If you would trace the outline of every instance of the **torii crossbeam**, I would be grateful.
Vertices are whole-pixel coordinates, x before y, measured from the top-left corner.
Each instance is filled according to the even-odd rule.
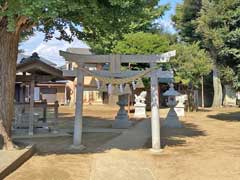
[[[60,55],[64,57],[66,61],[71,62],[75,62],[78,66],[77,71],[67,71],[63,73],[66,75],[73,76],[77,76],[77,86],[76,99],[75,118],[74,127],[73,146],[81,148],[82,130],[82,111],[83,99],[84,73],[81,69],[85,64],[89,64],[110,63],[110,72],[119,73],[121,72],[120,69],[122,63],[146,63],[150,64],[150,67],[155,67],[157,63],[161,63],[168,62],[170,58],[176,55],[176,51],[171,51],[163,54],[157,55],[91,55],[71,53],[71,52],[60,51]],[[165,76],[163,72],[159,72],[159,70],[155,70],[157,71],[152,71],[150,75],[151,79],[151,116],[152,138],[152,148],[154,151],[158,151],[161,149],[160,142],[160,128],[159,105],[158,82],[159,77]],[[131,71],[128,73],[132,74],[135,72]]]

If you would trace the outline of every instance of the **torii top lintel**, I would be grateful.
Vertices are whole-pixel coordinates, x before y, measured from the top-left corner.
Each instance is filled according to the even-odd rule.
[[[92,64],[99,63],[110,63],[116,61],[117,61],[120,63],[151,63],[168,62],[170,58],[176,55],[176,51],[174,50],[175,51],[170,51],[162,54],[156,55],[121,55],[117,54],[107,55],[92,55],[80,54],[72,53],[64,51],[60,51],[60,55],[64,57],[66,61],[78,63],[77,64],[87,63],[88,64],[94,63]]]

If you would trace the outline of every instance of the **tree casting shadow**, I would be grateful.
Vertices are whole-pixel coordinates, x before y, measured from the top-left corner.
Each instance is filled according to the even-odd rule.
[[[66,137],[58,137],[44,138],[22,139],[21,141],[27,144],[31,144],[32,143],[36,144],[37,154],[41,155],[58,154],[75,154],[98,153],[105,152],[110,149],[131,150],[146,149],[151,148],[151,138],[147,141],[144,147],[136,147],[125,145],[114,147],[114,146],[109,149],[99,149],[103,144],[112,139],[120,135],[122,133],[114,133],[83,133],[82,144],[87,147],[84,151],[72,150],[68,147],[70,147],[72,143],[72,136]],[[161,147],[163,148],[166,146],[184,146],[186,143],[185,137],[191,137],[206,136],[205,132],[199,129],[197,125],[191,123],[181,122],[183,126],[182,128],[169,128],[161,127]],[[103,126],[108,125],[112,122],[111,120],[101,119],[98,118],[98,121],[103,121]],[[95,121],[97,117],[86,117],[90,119],[89,122],[85,122],[91,126],[91,121]]]
[[[162,127],[161,130],[161,148],[163,148],[167,146],[182,146],[186,145],[186,140],[183,138],[190,137],[195,137],[202,136],[206,136],[206,135],[205,131],[200,130],[197,125],[190,123],[182,122],[181,120],[181,123],[183,127],[181,128],[170,128]],[[151,139],[149,139],[145,146],[148,148],[151,148],[152,144]]]
[[[208,115],[209,118],[217,120],[226,121],[232,122],[235,121],[239,121],[240,123],[240,112],[230,112],[226,113],[221,113],[214,115]]]

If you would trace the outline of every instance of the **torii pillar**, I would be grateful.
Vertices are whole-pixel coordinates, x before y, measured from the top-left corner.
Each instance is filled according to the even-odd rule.
[[[84,74],[81,70],[81,69],[79,68],[84,66],[84,64],[78,64],[77,71],[77,76],[76,99],[75,112],[74,129],[73,140],[73,144],[71,147],[71,148],[81,150],[85,148],[82,144],[82,138],[83,120],[82,116],[83,112],[83,100],[84,82]]]
[[[159,101],[158,84],[158,80],[157,71],[153,71],[151,74],[151,120],[152,138],[152,149],[150,149],[154,152],[161,152],[160,132],[160,124],[159,107]],[[157,64],[155,63],[151,63],[150,66],[153,67]]]

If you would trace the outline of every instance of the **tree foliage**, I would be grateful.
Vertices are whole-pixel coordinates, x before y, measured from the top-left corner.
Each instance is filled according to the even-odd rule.
[[[178,5],[176,9],[176,14],[172,18],[175,23],[175,27],[179,30],[179,35],[183,41],[192,43],[193,42],[199,41],[202,48],[206,49],[210,54],[211,56],[216,62],[219,66],[221,63],[221,77],[226,77],[229,72],[228,68],[232,68],[236,73],[236,68],[240,61],[240,0],[200,0],[202,1],[194,0],[185,0],[183,3]],[[227,67],[225,73],[222,67]]]
[[[221,80],[226,83],[226,79],[233,78],[230,82],[235,81],[236,74],[236,68],[239,63],[239,41],[240,36],[239,32],[240,20],[240,0],[200,0],[202,1],[194,0],[184,0],[184,2],[177,6],[176,14],[173,19],[181,37],[182,41],[193,43],[191,42],[199,41],[201,47],[208,51],[210,55],[213,60],[213,79],[214,95],[213,106],[220,106],[222,102],[222,93]]]
[[[158,32],[154,32],[157,34],[152,33],[140,32],[136,33],[125,34],[123,40],[117,42],[117,43],[113,50],[113,53],[120,54],[140,54],[142,55],[147,54],[145,55],[154,54],[160,54],[165,52],[169,50],[170,45],[175,41],[175,38],[170,36],[170,34]],[[127,66],[124,66],[123,69],[129,68],[137,70],[141,70],[146,68],[150,64],[139,64],[131,63],[131,67],[130,68],[128,63]],[[150,79],[148,78],[143,78],[143,81],[146,88],[150,87]],[[167,65],[165,63],[160,65],[165,69]]]
[[[211,52],[216,54],[216,59],[217,63],[222,65],[231,67],[235,72],[237,66],[240,62],[240,0],[214,0],[210,1],[208,0],[204,0],[202,10],[201,8],[200,16],[197,20],[198,26],[197,31],[202,35],[205,48]]]
[[[99,40],[105,47],[109,46],[105,42],[104,38],[110,38],[107,40],[112,41],[116,38],[124,33],[130,32],[149,27],[154,19],[160,17],[168,6],[158,6],[158,1],[154,0],[150,1],[146,0],[128,0],[124,1],[118,0],[84,0],[80,1],[70,0],[40,0],[36,1],[28,0],[0,0],[0,21],[7,19],[7,26],[9,31],[14,31],[22,23],[21,31],[33,27],[38,27],[38,30],[46,33],[46,39],[51,39],[55,31],[59,31],[61,35],[57,38],[70,41],[74,35],[75,35],[91,44],[98,43]],[[93,49],[96,46],[92,45]],[[71,33],[68,32],[69,28]]]
[[[160,54],[167,51],[169,49],[170,41],[169,37],[166,35],[162,34],[155,34],[149,33],[140,32],[136,33],[132,33],[124,35],[124,39],[121,41],[119,41],[113,50],[114,53],[121,54]]]
[[[200,48],[198,43],[194,43],[190,45],[182,43],[178,43],[180,44],[173,45],[171,48],[176,50],[176,57],[170,59],[170,63],[175,73],[175,80],[176,82],[180,82],[180,81],[184,84],[189,84],[190,82],[196,87],[199,85],[201,76],[208,75],[211,71],[212,67],[212,63],[211,59],[206,51]]]
[[[149,33],[140,32],[136,33],[133,33],[125,35],[123,40],[118,42],[116,46],[113,51],[114,53],[125,54],[160,54],[170,50],[176,50],[177,54],[175,58],[171,58],[169,65],[174,69],[175,75],[175,81],[178,82],[182,81],[185,85],[191,82],[196,86],[200,85],[199,84],[200,77],[210,73],[212,66],[212,62],[207,52],[199,47],[199,43],[194,43],[190,45],[183,43],[172,42],[169,34],[155,34]]]
[[[199,17],[199,13],[201,9],[202,5],[202,0],[184,0],[183,3],[177,5],[176,8],[176,14],[172,16],[172,19],[174,23],[175,28],[177,29],[180,37],[182,41],[191,43],[194,42],[199,41],[201,38],[200,34],[196,31],[197,27],[196,19]]]
[[[158,6],[158,0],[146,1],[148,0],[132,0],[131,3],[127,3],[122,9],[120,5],[114,3],[114,6],[109,6],[109,4],[105,7],[102,7],[105,5],[101,3],[96,4],[97,8],[93,8],[95,9],[89,13],[92,20],[95,17],[101,17],[101,20],[97,19],[90,23],[83,23],[84,33],[87,35],[85,39],[87,43],[95,53],[100,54],[107,54],[112,53],[112,51],[118,42],[123,39],[125,34],[127,34],[142,31],[148,31],[153,25],[153,21],[161,16],[168,7],[166,6]]]

